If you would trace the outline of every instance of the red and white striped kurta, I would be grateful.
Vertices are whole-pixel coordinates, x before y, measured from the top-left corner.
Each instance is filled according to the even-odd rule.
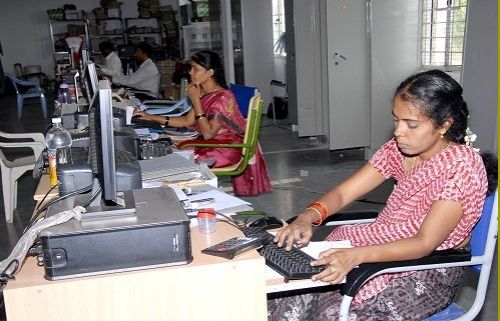
[[[439,246],[438,250],[453,248],[459,244],[467,237],[478,220],[481,214],[487,188],[487,179],[485,169],[480,155],[470,147],[463,145],[454,145],[435,155],[412,170],[406,171],[403,166],[404,157],[397,147],[396,140],[390,140],[370,159],[370,164],[376,168],[385,178],[396,178],[397,183],[389,198],[385,207],[374,223],[342,226],[334,230],[326,239],[331,240],[350,240],[353,246],[362,246],[386,243],[414,236],[420,227],[433,202],[440,200],[448,200],[460,203],[464,213],[462,218],[458,225],[443,243]],[[354,299],[354,303],[360,302],[381,292],[392,279],[412,274],[408,273],[388,274],[381,275],[369,281],[359,292]]]

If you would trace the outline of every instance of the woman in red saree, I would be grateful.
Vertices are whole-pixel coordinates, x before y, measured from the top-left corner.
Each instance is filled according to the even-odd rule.
[[[191,58],[189,74],[191,81],[186,90],[187,95],[191,101],[193,107],[187,114],[177,117],[168,117],[157,115],[153,115],[138,110],[134,112],[134,116],[138,116],[144,120],[155,122],[172,127],[189,127],[198,131],[202,139],[230,140],[233,144],[243,142],[246,121],[240,111],[233,93],[227,87],[220,57],[214,52],[207,50],[197,51]],[[232,179],[234,194],[244,196],[257,195],[261,193],[271,191],[271,187],[265,162],[260,149],[258,149],[255,156],[251,161],[245,172],[241,175]],[[241,158],[241,150],[237,148],[194,148],[195,158],[198,162],[204,162],[215,168],[236,164]]]

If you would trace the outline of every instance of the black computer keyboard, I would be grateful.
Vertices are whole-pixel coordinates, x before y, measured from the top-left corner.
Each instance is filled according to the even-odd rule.
[[[315,259],[297,248],[293,248],[289,251],[286,251],[284,247],[279,247],[273,241],[274,236],[271,234],[265,231],[263,227],[243,227],[242,230],[246,237],[258,237],[264,240],[264,244],[258,251],[265,259],[267,265],[285,277],[286,280],[293,279],[306,279],[311,277],[315,274],[319,273],[324,270],[325,266],[320,266],[314,267],[309,264]]]
[[[164,156],[173,152],[170,141],[166,140],[146,140],[140,139],[138,144],[139,156],[138,158],[143,160],[156,158]]]

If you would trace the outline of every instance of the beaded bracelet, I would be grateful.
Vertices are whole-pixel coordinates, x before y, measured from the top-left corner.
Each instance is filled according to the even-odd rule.
[[[195,117],[195,120],[200,120],[198,119],[206,118],[206,114],[202,113],[199,113],[201,114],[197,114]]]
[[[167,127],[168,127],[169,122],[170,118],[171,117],[167,116],[165,118],[164,126]]]

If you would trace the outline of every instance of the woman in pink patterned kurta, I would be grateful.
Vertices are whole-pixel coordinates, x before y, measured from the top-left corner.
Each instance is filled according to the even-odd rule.
[[[186,90],[193,107],[186,115],[175,117],[168,117],[150,114],[137,110],[133,114],[147,121],[151,121],[173,127],[191,127],[200,133],[202,139],[210,139],[223,140],[229,143],[241,143],[244,137],[246,120],[241,113],[233,94],[227,87],[221,60],[215,52],[208,50],[201,50],[192,55],[190,63],[191,67],[189,72],[191,81]],[[243,174],[233,179],[233,188],[236,195],[255,195],[272,190],[263,154],[258,149],[255,156]],[[238,163],[241,158],[241,148],[194,148],[195,159],[200,162],[204,162],[215,168],[228,166]]]
[[[320,198],[301,214],[293,223],[281,230],[275,238],[279,246],[306,245],[312,234],[311,224],[317,223],[373,189],[387,179],[392,178],[398,181],[385,206],[374,223],[342,226],[336,229],[328,236],[327,240],[350,240],[354,247],[350,249],[334,249],[323,252],[313,264],[329,266],[322,272],[314,276],[312,280],[319,280],[335,284],[340,282],[350,270],[362,263],[415,259],[426,255],[435,250],[462,248],[468,245],[471,231],[480,216],[488,187],[488,179],[481,156],[463,141],[467,126],[468,109],[462,98],[462,87],[444,72],[433,70],[408,77],[397,89],[393,99],[394,138],[388,142],[355,174]],[[438,311],[450,303],[463,275],[463,268],[442,269],[381,275],[366,283],[354,298],[349,318],[353,320],[421,320]],[[269,320],[334,320],[338,318],[341,295],[333,291],[269,300]]]

